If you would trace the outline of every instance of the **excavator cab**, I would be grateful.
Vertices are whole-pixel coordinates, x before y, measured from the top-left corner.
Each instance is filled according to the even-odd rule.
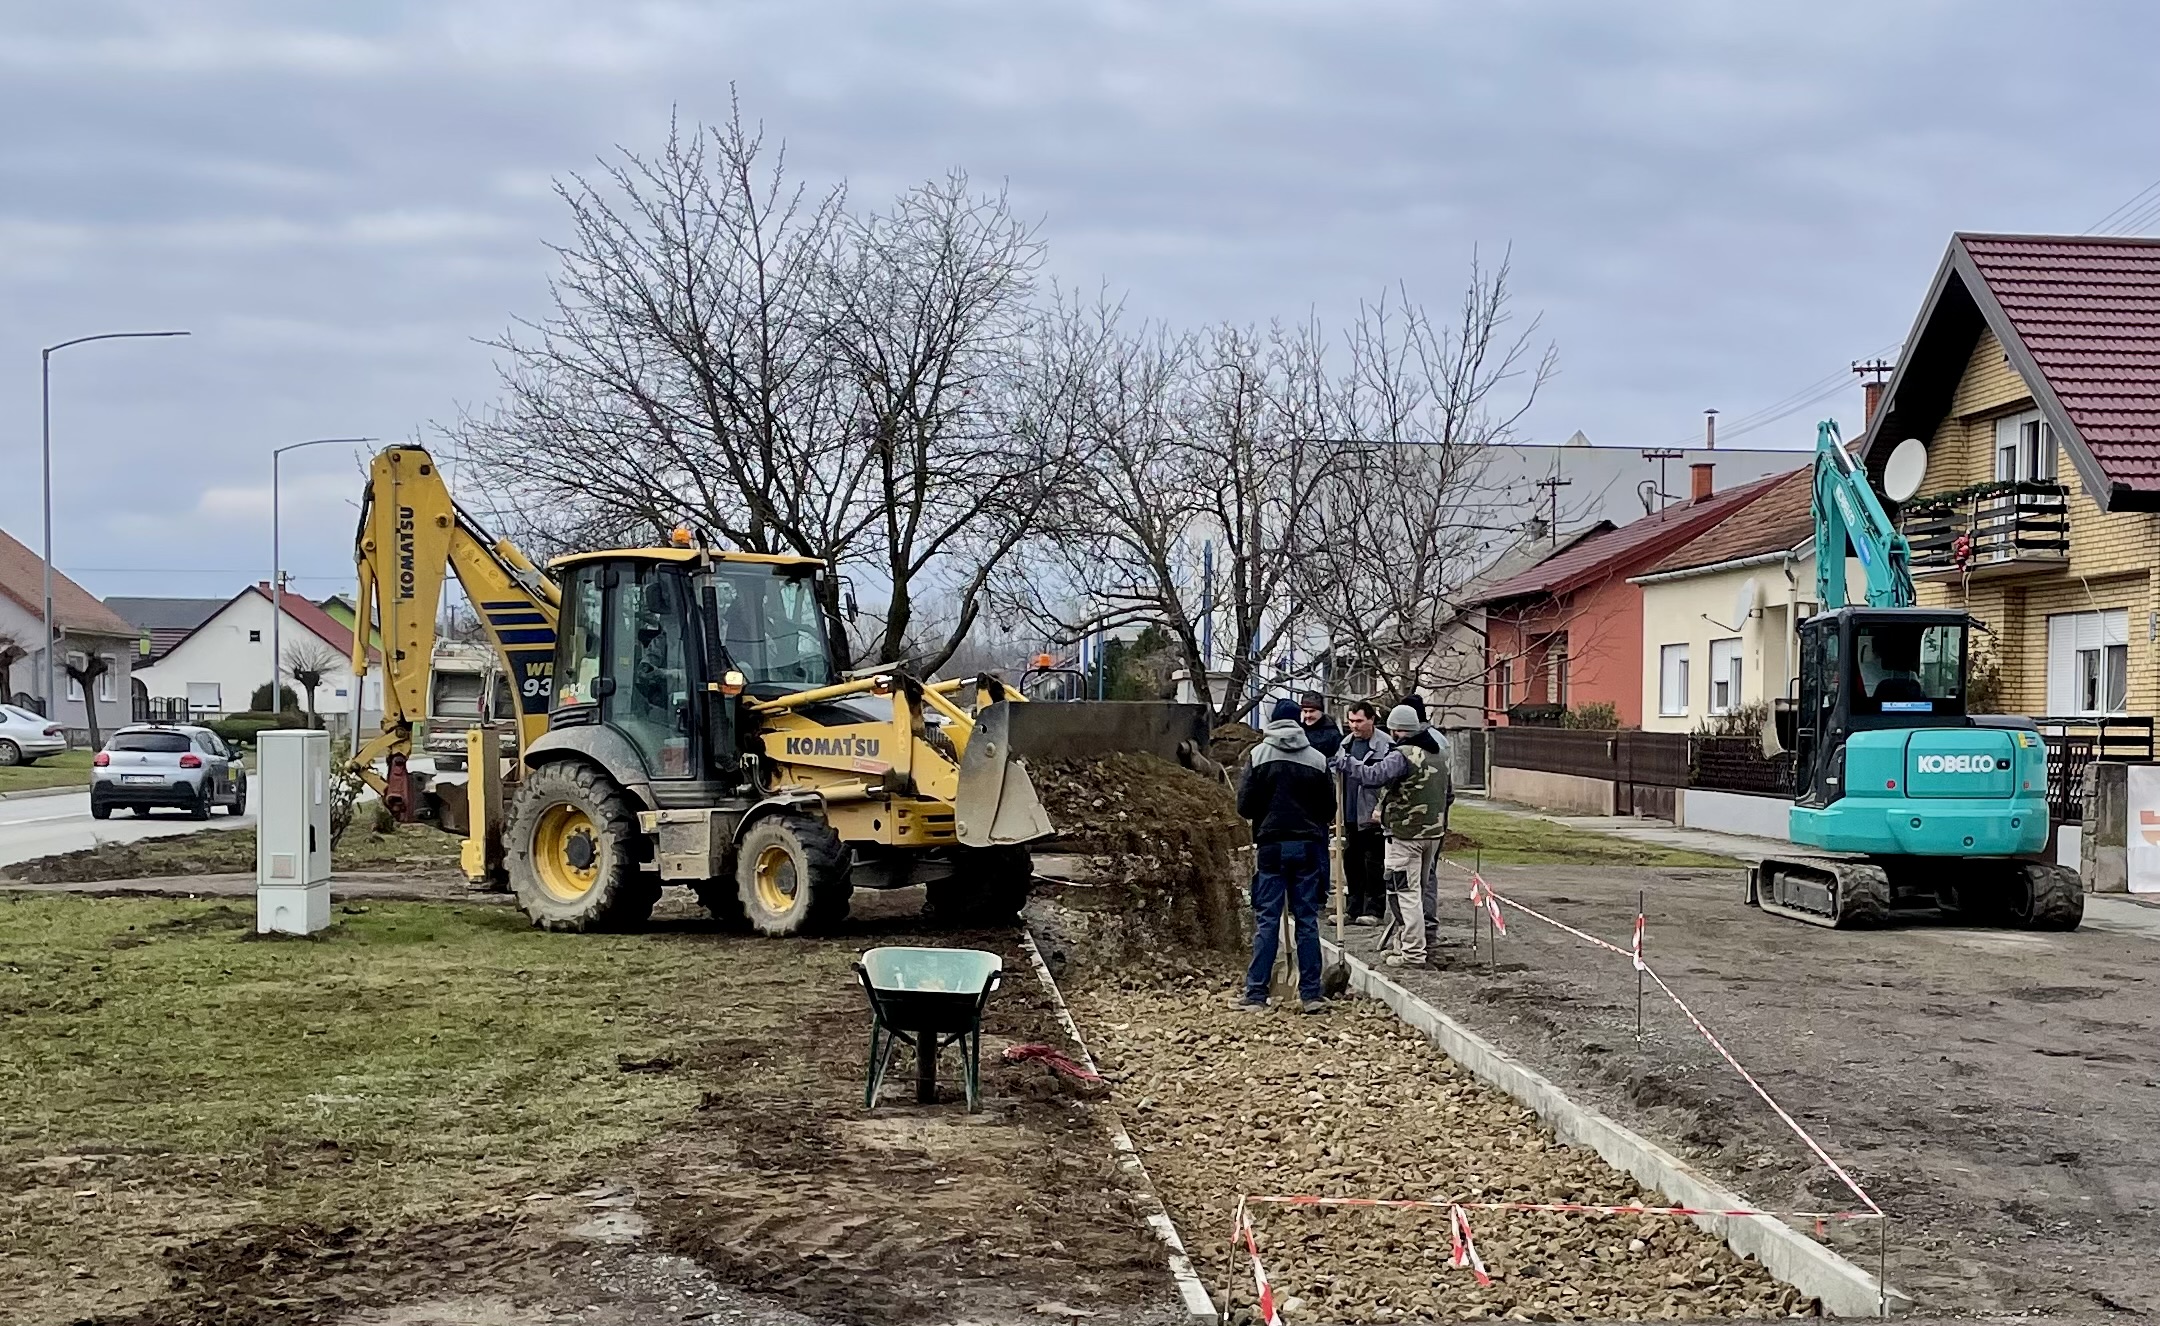
[[[1856,731],[1965,726],[1965,662],[1970,620],[1963,612],[1919,609],[1847,607],[1818,615],[1802,623],[1799,633],[1799,677],[1792,746],[1796,761],[1797,801],[1808,807],[1827,807],[1845,794],[1843,760],[1848,738]]]

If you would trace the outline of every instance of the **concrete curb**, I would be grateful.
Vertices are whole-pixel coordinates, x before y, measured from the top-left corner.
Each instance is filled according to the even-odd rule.
[[[44,788],[26,789],[9,792],[0,793],[0,801],[46,797],[72,794],[87,793],[90,786],[87,782],[83,784]]]
[[[1159,1198],[1138,1151],[1113,1107],[1106,1103],[1100,1107],[1119,1165],[1127,1176],[1147,1224],[1168,1250],[1168,1265],[1187,1313],[1194,1320],[1212,1323],[1219,1321],[1211,1297],[1196,1272],[1176,1227]],[[1029,928],[1023,927],[1022,944],[1031,959],[1035,973],[1050,997],[1061,1026],[1076,1048],[1083,1063],[1091,1071],[1098,1069]]]
[[[1472,1074],[1528,1106],[1553,1127],[1561,1141],[1590,1146],[1607,1162],[1678,1205],[1709,1209],[1745,1209],[1750,1204],[1652,1142],[1601,1113],[1572,1102],[1556,1085],[1348,952],[1323,939],[1330,960],[1339,955],[1349,963],[1352,990],[1383,1003]],[[1826,1246],[1773,1219],[1700,1216],[1693,1223],[1719,1237],[1738,1254],[1752,1255],[1782,1281],[1819,1300],[1826,1316],[1871,1317],[1910,1310],[1913,1301]]]

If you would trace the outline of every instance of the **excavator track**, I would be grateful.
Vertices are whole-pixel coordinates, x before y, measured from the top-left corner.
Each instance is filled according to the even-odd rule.
[[[1863,858],[1819,856],[1767,858],[1750,871],[1749,902],[1767,913],[1828,928],[1866,928],[1886,925],[1891,917],[1891,887],[1887,871]]]
[[[1821,856],[1768,857],[1750,871],[1747,902],[1772,915],[1830,928],[1876,928],[1909,918],[2049,931],[2072,931],[2082,922],[2083,883],[2075,871],[2048,862],[1999,858],[1878,858]]]

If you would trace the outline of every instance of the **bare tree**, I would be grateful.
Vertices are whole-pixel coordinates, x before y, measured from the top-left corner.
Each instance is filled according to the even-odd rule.
[[[0,632],[0,703],[11,703],[14,692],[12,677],[14,666],[28,656],[29,651],[25,642],[5,632]]]
[[[1055,436],[1028,425],[1024,346],[1041,247],[1000,196],[978,196],[960,174],[908,191],[886,213],[851,213],[840,187],[814,196],[795,184],[738,112],[716,129],[677,128],[655,158],[623,153],[596,179],[573,178],[557,188],[572,220],[548,316],[499,339],[506,399],[496,411],[463,420],[457,439],[500,510],[524,514],[513,531],[542,545],[647,540],[686,520],[746,551],[820,557],[883,600],[867,660],[897,663],[913,648],[916,596],[932,581],[956,591],[963,610],[918,662],[933,668],[967,634],[984,592],[1053,486],[1062,463]],[[821,604],[843,670],[856,662],[838,573]]]
[[[1538,346],[1538,319],[1516,326],[1510,308],[1509,263],[1488,268],[1473,260],[1466,289],[1452,321],[1438,323],[1403,291],[1364,306],[1345,336],[1346,370],[1332,382],[1329,427],[1341,442],[1324,495],[1309,508],[1316,532],[1311,554],[1299,561],[1302,597],[1338,658],[1362,675],[1374,693],[1398,695],[1425,689],[1452,689],[1484,676],[1483,636],[1464,603],[1465,592],[1519,535],[1530,505],[1525,494],[1500,491],[1485,481],[1487,448],[1515,440],[1515,428],[1555,369],[1555,349]]]
[[[1322,434],[1324,353],[1317,327],[1256,330],[1225,326],[1183,337],[1155,327],[1126,333],[1113,306],[1068,311],[1058,325],[1057,346],[1082,384],[1073,419],[1088,461],[1080,484],[1051,510],[1029,554],[1033,573],[1020,589],[1027,614],[1060,640],[1153,624],[1168,633],[1186,675],[1221,722],[1238,715],[1278,673],[1277,662],[1299,619],[1297,561],[1311,549],[1301,513],[1329,463],[1330,449]]]
[[[318,689],[326,679],[346,666],[347,660],[341,653],[321,640],[302,636],[289,641],[283,649],[282,662],[284,671],[304,691],[306,712],[311,727],[316,721],[316,698]]]
[[[95,682],[111,670],[106,656],[92,649],[78,655],[70,653],[63,656],[63,667],[66,674],[81,692],[89,746],[93,751],[102,748]],[[53,704],[54,714],[47,716],[57,721],[58,706]]]

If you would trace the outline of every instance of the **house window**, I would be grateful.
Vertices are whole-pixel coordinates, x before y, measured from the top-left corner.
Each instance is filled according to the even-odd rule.
[[[1671,644],[1661,647],[1660,655],[1659,713],[1664,716],[1684,715],[1687,711],[1688,681],[1688,646],[1684,644]]]
[[[1995,421],[1994,478],[1998,481],[2051,481],[2055,475],[2055,447],[2051,429],[2036,409]]]
[[[251,629],[248,633],[248,637],[249,643],[260,643],[262,632],[258,629]]]
[[[2127,609],[2049,615],[2047,708],[2052,715],[2122,713],[2127,701],[2128,647]]]
[[[1710,670],[1708,711],[1712,714],[1725,714],[1743,704],[1741,642],[1739,638],[1713,639],[1709,645],[1709,666]]]
[[[105,669],[97,679],[98,701],[108,703],[117,700],[116,684],[120,669],[119,661],[116,655],[107,654],[102,656]]]
[[[1564,709],[1568,704],[1569,663],[1566,638],[1562,637],[1549,644],[1547,657],[1548,671],[1548,700]]]
[[[1504,711],[1510,706],[1512,689],[1512,659],[1503,659],[1498,663],[1496,674],[1497,698],[1496,708]]]
[[[67,682],[66,697],[68,701],[79,702],[84,698],[82,686],[73,673],[87,667],[87,657],[79,652],[71,652],[66,655],[65,667],[70,670]]]

